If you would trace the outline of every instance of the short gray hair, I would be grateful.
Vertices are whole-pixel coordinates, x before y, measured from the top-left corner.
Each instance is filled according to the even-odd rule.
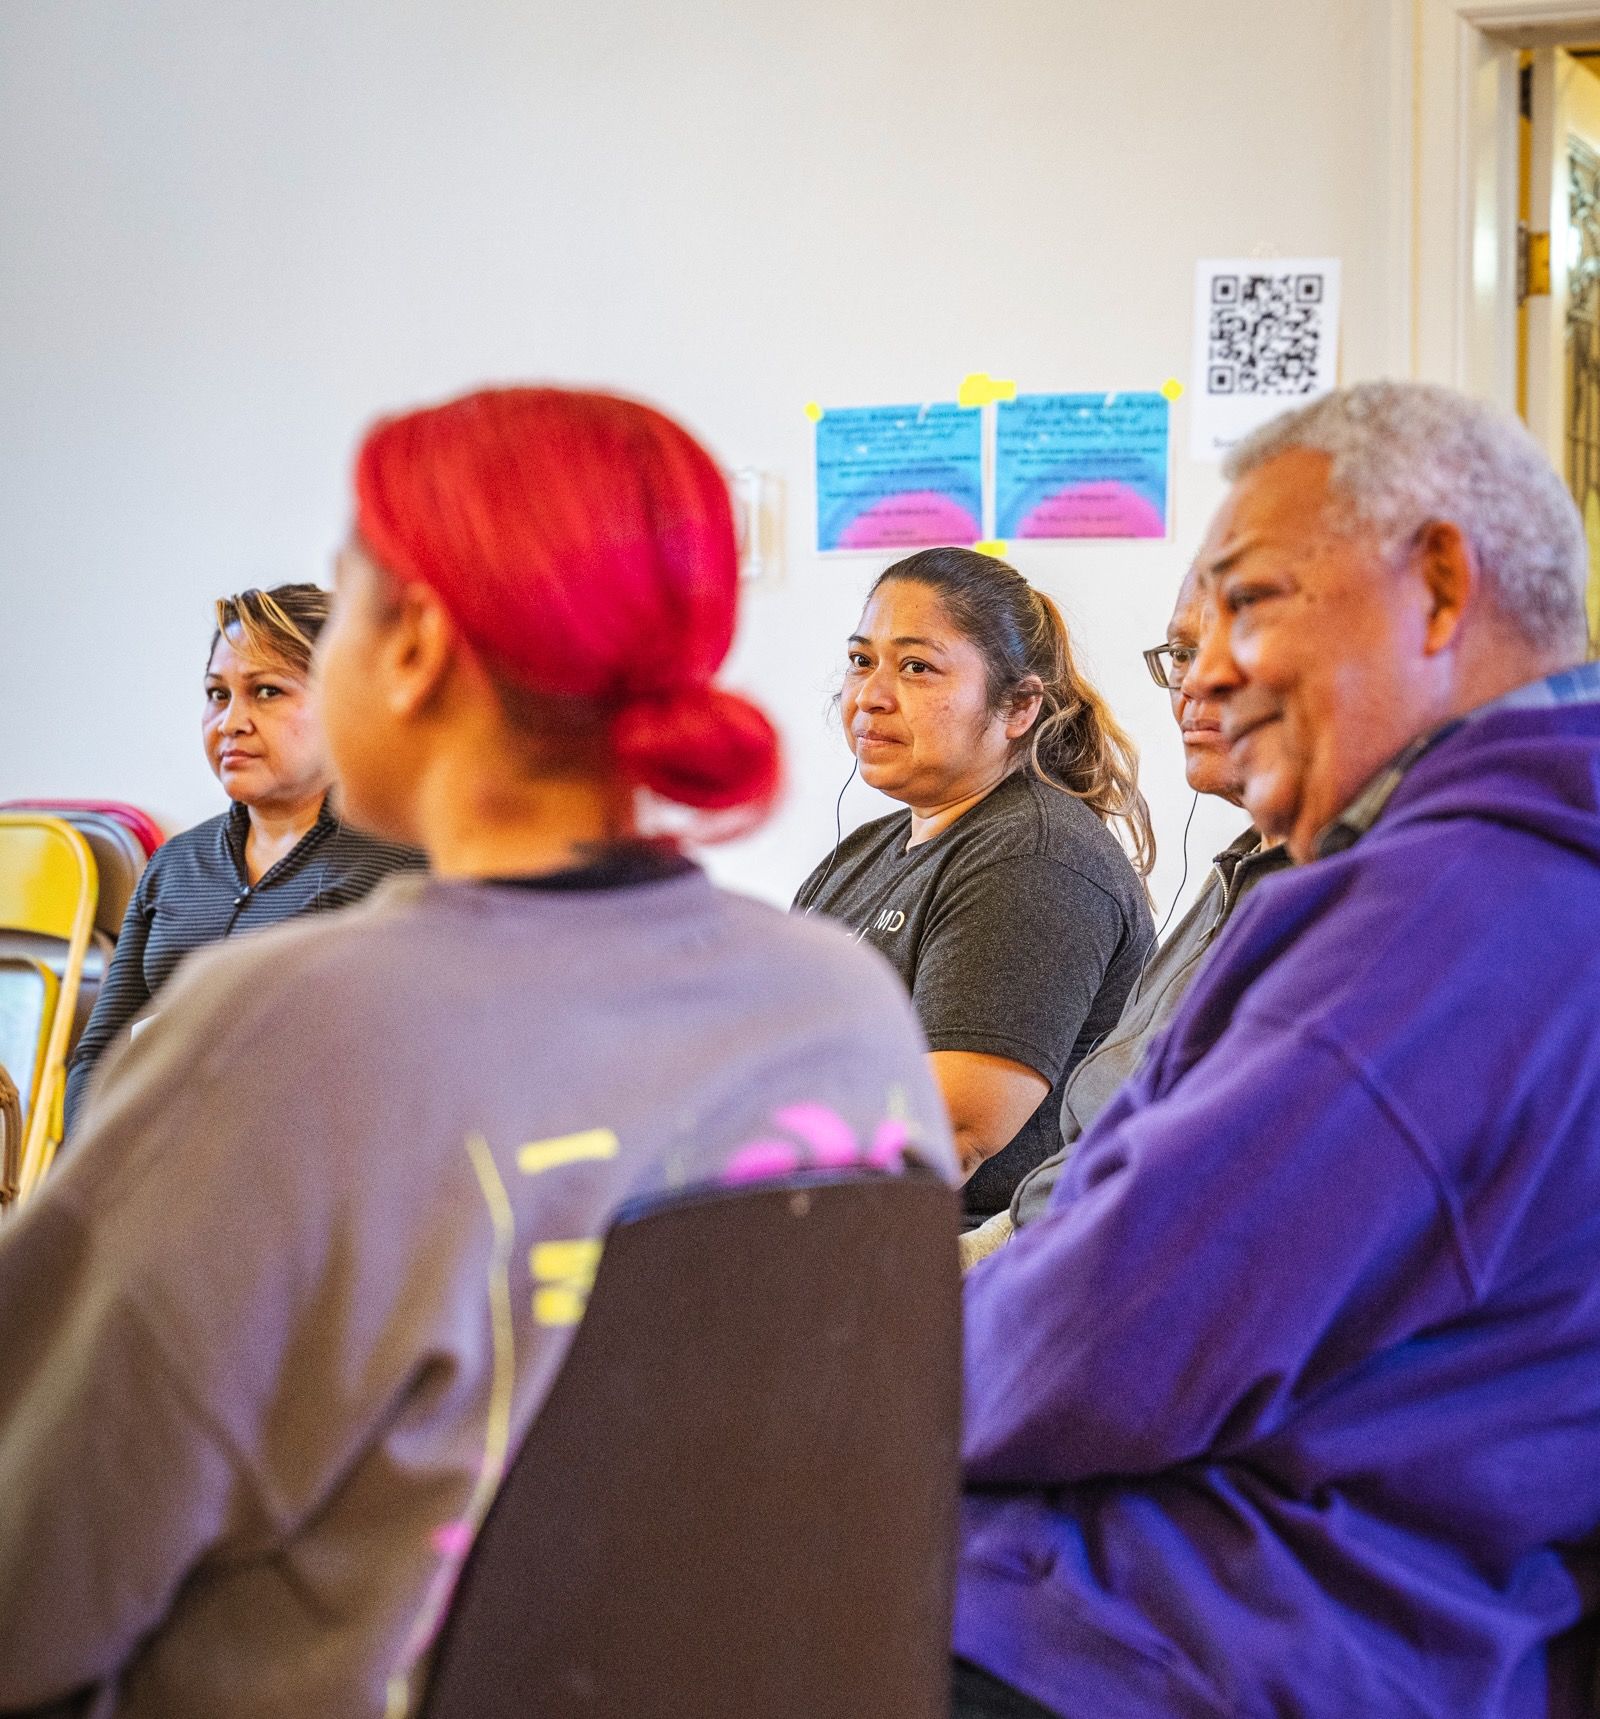
[[[1223,474],[1234,482],[1280,455],[1299,448],[1329,455],[1330,523],[1336,530],[1370,528],[1388,551],[1398,547],[1431,520],[1454,523],[1470,542],[1502,614],[1536,647],[1582,651],[1588,560],[1585,527],[1574,501],[1533,438],[1519,420],[1442,385],[1382,380],[1343,388],[1272,420],[1229,452]]]

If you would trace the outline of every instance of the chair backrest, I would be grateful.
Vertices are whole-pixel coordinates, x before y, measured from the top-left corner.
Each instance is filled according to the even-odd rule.
[[[165,840],[160,826],[150,815],[139,808],[122,802],[87,799],[23,799],[0,802],[0,811],[42,812],[48,815],[66,816],[80,812],[101,814],[112,819],[134,836],[148,859]]]
[[[96,878],[92,853],[83,837],[59,818],[44,814],[0,813],[0,927],[72,940],[85,898],[90,897],[90,922],[92,926]]]
[[[41,815],[57,817],[79,831],[87,841],[95,862],[99,888],[95,927],[114,941],[120,931],[123,917],[147,861],[146,849],[132,831],[123,823],[105,812],[64,807],[57,809],[41,806],[31,809]]]
[[[68,951],[49,1028],[39,1087],[28,1117],[20,1175],[19,1199],[25,1200],[44,1173],[61,1137],[65,1068],[83,965],[93,936],[98,887],[93,856],[83,836],[61,820],[37,814],[0,812],[0,928],[64,940]]]
[[[83,960],[69,1037],[68,1052],[70,1056],[89,1018],[114,952],[114,941],[98,928],[93,931]],[[58,982],[65,977],[72,949],[69,941],[32,933],[0,929],[0,959],[17,958],[42,966],[54,974]]]
[[[107,814],[89,811],[69,811],[60,815],[82,834],[89,845],[96,864],[98,883],[96,928],[114,941],[120,932],[123,918],[147,861],[144,847],[127,827]]]
[[[25,957],[0,953],[0,1061],[18,1088],[21,1110],[25,1118],[36,1102],[45,1067],[49,1033],[59,995],[59,978],[46,964]]]
[[[565,1364],[511,1467],[466,1563],[435,1654],[425,1719],[687,1719],[943,1719],[948,1713],[948,1660],[958,1463],[960,1338],[955,1195],[930,1176],[849,1173],[695,1192],[624,1212],[608,1236],[586,1311]]]

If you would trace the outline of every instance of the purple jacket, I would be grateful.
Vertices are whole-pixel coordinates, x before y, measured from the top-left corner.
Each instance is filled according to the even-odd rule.
[[[1374,830],[1349,851],[1264,882],[1240,909],[1164,1038],[1084,1140],[1046,1215],[969,1275],[965,1510],[955,1650],[1065,1716],[1235,1719],[1517,1719],[1583,1713],[1578,1658],[1555,1640],[1600,1598],[1600,705],[1568,708],[1492,710],[1456,731],[1411,768]]]

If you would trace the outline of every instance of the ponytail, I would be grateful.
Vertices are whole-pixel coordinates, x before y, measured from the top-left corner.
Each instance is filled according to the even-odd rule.
[[[1105,699],[1074,663],[1066,624],[1055,603],[1041,591],[1029,591],[1039,613],[1030,658],[1042,666],[1035,671],[1043,686],[1040,714],[1027,737],[1029,763],[1040,780],[1080,798],[1108,824],[1121,824],[1135,869],[1142,878],[1149,875],[1155,861],[1155,840],[1148,804],[1138,785],[1138,748],[1115,717]]]
[[[978,648],[986,663],[990,711],[1005,710],[1030,697],[1036,682],[1041,691],[1040,714],[1028,732],[1015,743],[1018,761],[1046,784],[1080,799],[1110,826],[1120,826],[1136,872],[1147,878],[1155,862],[1155,842],[1149,809],[1137,781],[1138,750],[1100,693],[1075,665],[1066,624],[1053,600],[1031,587],[1011,564],[973,550],[949,547],[920,551],[887,568],[873,589],[895,579],[919,583],[937,592],[954,625]]]

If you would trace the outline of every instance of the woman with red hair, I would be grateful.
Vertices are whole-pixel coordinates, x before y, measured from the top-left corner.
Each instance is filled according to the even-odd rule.
[[[355,531],[338,564],[335,609],[318,649],[323,719],[349,819],[428,853],[432,874],[389,881],[365,906],[200,955],[175,979],[158,1018],[113,1062],[76,1153],[0,1236],[0,1288],[9,1352],[0,1395],[0,1710],[31,1707],[100,1685],[99,1714],[144,1715],[406,1714],[455,1575],[512,1453],[563,1363],[613,1213],[636,1195],[854,1155],[889,1164],[910,1147],[953,1176],[955,1161],[909,1005],[889,968],[840,933],[719,892],[673,844],[640,834],[671,805],[712,836],[750,826],[771,802],[778,776],[776,739],[759,710],[712,684],[735,625],[736,556],[727,493],[712,459],[678,425],[640,404],[553,389],[492,390],[379,424],[357,457]]]

